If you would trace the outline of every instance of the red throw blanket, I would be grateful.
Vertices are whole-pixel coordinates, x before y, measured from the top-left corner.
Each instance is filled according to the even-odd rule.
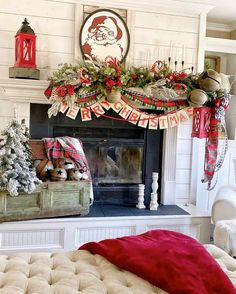
[[[60,158],[64,158],[68,157],[72,159],[75,163],[79,169],[83,170],[89,177],[90,179],[90,173],[87,160],[83,150],[83,147],[81,142],[78,138],[74,138],[66,136],[65,137],[47,138],[43,139],[46,152],[47,156],[49,160],[52,160]]]
[[[235,294],[236,291],[232,283],[214,259],[199,242],[192,238],[180,233],[164,230],[153,230],[140,235],[123,237],[115,239],[109,239],[98,242],[91,242],[84,245],[80,249],[88,250],[95,254],[101,255],[117,266],[133,273],[150,282],[154,285],[171,294]]]

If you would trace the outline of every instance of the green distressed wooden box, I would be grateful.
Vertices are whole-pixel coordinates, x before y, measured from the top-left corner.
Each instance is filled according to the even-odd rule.
[[[6,221],[27,220],[32,219],[54,217],[61,216],[78,215],[82,216],[88,214],[89,210],[90,192],[90,181],[82,181],[51,182],[44,183],[37,188],[34,193],[30,194],[22,193],[15,197],[10,196],[6,191],[0,191],[0,222]]]

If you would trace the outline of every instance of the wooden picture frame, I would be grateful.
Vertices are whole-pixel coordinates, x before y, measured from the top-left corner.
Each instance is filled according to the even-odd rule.
[[[111,10],[107,9],[98,9],[92,13],[87,16],[82,25],[80,32],[79,40],[80,48],[82,55],[84,59],[97,60],[103,61],[109,56],[115,58],[119,61],[124,61],[128,53],[129,48],[130,44],[130,37],[128,29],[125,22],[119,14]]]
[[[204,68],[207,69],[212,69],[219,73],[220,73],[221,68],[220,67],[221,62],[221,58],[220,56],[216,56],[209,55],[205,56],[204,64]]]

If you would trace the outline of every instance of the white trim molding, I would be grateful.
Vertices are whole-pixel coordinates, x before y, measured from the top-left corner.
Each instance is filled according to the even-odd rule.
[[[141,1],[131,0],[119,0],[112,2],[109,0],[97,0],[99,1],[93,0],[51,0],[58,2],[71,3],[87,5],[98,6],[102,6],[110,8],[118,8],[141,11],[148,11],[152,12],[154,11],[162,13],[174,13],[180,15],[199,15],[203,12],[208,13],[214,6],[211,0],[210,3],[204,2],[199,3],[199,1],[174,0],[156,1],[145,0]]]
[[[207,30],[218,31],[224,32],[228,32],[232,31],[231,26],[232,25],[224,24],[220,23],[208,22],[206,28]]]
[[[205,43],[206,25],[207,14],[204,12],[200,14],[199,30],[199,34],[198,38],[199,42],[198,49],[198,57],[197,68],[197,72],[202,72],[204,69],[204,59],[205,51],[204,53]]]
[[[236,22],[233,22],[229,24],[217,23],[212,22],[208,22],[207,25],[207,30],[217,31],[226,32],[231,32],[235,30],[236,30]]]
[[[205,49],[206,51],[219,52],[227,53],[231,54],[235,54],[236,50],[236,41],[231,39],[223,39],[219,38],[205,37]]]
[[[49,85],[49,81],[41,80],[16,79],[0,78],[0,89],[4,90],[2,91],[8,98],[11,102],[33,103],[48,104],[50,103],[46,98],[44,95],[44,92],[48,85]]]
[[[77,217],[58,218],[12,222],[8,222],[0,224],[0,254],[11,254],[15,252],[29,252],[40,251],[55,252],[75,250],[85,243],[92,241],[99,241],[103,239],[120,237],[126,235],[133,235],[140,234],[153,229],[163,229],[175,231],[183,233],[197,239],[203,243],[209,243],[211,219],[209,214],[201,211],[192,205],[180,207],[189,213],[188,215],[143,216],[103,217],[85,217],[81,218]]]
[[[163,151],[162,172],[161,185],[162,189],[161,198],[161,203],[165,205],[175,204],[176,190],[176,167],[177,145],[177,127],[173,127],[175,128],[169,128],[165,130],[164,134]]]

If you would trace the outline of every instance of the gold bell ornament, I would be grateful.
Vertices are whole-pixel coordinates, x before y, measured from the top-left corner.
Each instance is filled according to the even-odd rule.
[[[202,107],[208,100],[208,96],[206,92],[200,89],[195,89],[191,91],[188,96],[187,99],[190,105],[190,106],[195,107]]]
[[[201,74],[199,77],[198,82],[201,89],[207,92],[214,92],[220,89],[221,85],[221,78],[220,74],[215,71],[211,69],[209,69],[205,71],[201,73]]]

